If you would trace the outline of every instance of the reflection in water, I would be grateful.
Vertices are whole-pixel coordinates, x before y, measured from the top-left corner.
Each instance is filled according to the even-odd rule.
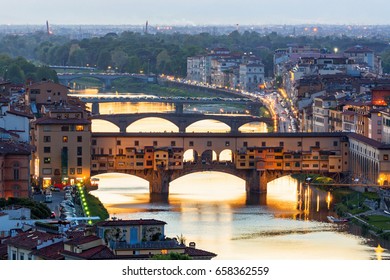
[[[198,247],[217,253],[219,259],[375,259],[379,259],[374,247],[370,247],[363,238],[348,234],[337,225],[326,222],[326,215],[333,214],[328,211],[329,193],[298,185],[296,181],[286,176],[269,183],[267,197],[261,195],[254,198],[246,197],[244,181],[233,176],[214,172],[197,173],[180,178],[170,183],[170,196],[149,196],[148,182],[132,176],[121,174],[111,174],[99,175],[100,181],[99,190],[92,192],[105,204],[111,215],[124,219],[154,218],[167,221],[166,236],[184,235],[189,242],[194,241]],[[381,258],[390,257],[386,250],[381,254]]]

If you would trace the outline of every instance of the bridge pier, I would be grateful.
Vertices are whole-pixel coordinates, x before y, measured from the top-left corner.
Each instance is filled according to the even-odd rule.
[[[247,194],[254,193],[267,193],[267,186],[268,180],[267,175],[265,171],[250,170],[247,174],[246,183],[246,190]]]
[[[171,181],[171,175],[169,171],[166,171],[162,169],[160,169],[156,171],[153,171],[151,178],[149,181],[149,188],[150,194],[168,194],[169,192],[169,184]]]
[[[178,114],[183,114],[183,106],[184,108],[183,104],[174,103],[175,105],[175,113]]]
[[[95,102],[97,103],[92,103],[92,114],[97,115],[101,114],[100,113],[100,110],[99,103]]]
[[[111,89],[112,87],[111,79],[105,79],[104,82],[104,88],[107,89]]]

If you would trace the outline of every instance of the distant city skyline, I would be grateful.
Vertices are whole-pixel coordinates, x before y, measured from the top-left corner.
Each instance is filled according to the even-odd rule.
[[[281,0],[277,1],[261,0],[226,0],[222,1],[214,0],[191,0],[187,1],[179,0],[95,0],[50,0],[15,0],[9,1],[1,0],[3,13],[0,19],[0,24],[21,25],[29,24],[34,25],[40,24],[44,25],[47,19],[51,24],[85,25],[89,24],[110,25],[144,24],[147,20],[150,25],[250,25],[283,24],[320,24],[389,25],[388,12],[390,8],[390,1],[386,0],[357,1],[351,0],[330,0],[324,1],[302,0]]]

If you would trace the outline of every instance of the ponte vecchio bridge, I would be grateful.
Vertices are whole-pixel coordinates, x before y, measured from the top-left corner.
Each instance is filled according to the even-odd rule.
[[[169,183],[178,178],[195,172],[208,171],[218,171],[234,175],[245,180],[247,193],[259,193],[267,191],[267,183],[278,177],[294,173],[317,173],[331,175],[342,175],[349,171],[349,141],[346,133],[241,133],[236,131],[225,133],[187,133],[183,132],[173,133],[131,133],[121,130],[121,132],[111,133],[92,133],[92,149],[91,176],[109,172],[120,172],[134,175],[149,181],[150,193],[169,194]]]

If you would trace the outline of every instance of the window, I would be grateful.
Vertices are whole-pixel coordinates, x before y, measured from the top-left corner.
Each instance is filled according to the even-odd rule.
[[[176,141],[171,141],[171,145],[172,147],[176,146]]]
[[[65,143],[69,142],[68,141],[68,136],[63,136],[62,141]]]
[[[123,154],[123,150],[124,149],[120,148],[118,154],[123,155],[124,153]]]
[[[378,129],[377,132],[377,134],[381,134],[382,130],[380,129]]]
[[[45,157],[44,160],[45,165],[46,164],[50,164],[51,162],[51,158],[49,157]]]
[[[74,175],[75,173],[75,168],[70,168],[70,175]]]
[[[92,139],[92,145],[97,145],[97,140],[96,139]],[[81,137],[81,136],[80,135],[80,137]],[[81,139],[82,141],[82,138]],[[80,140],[80,142],[81,142],[81,141]]]
[[[13,174],[14,180],[19,180],[19,162],[18,164],[17,162],[13,164]]]
[[[50,132],[51,131],[51,127],[49,126],[43,126],[43,131],[46,132]]]
[[[43,138],[43,142],[51,142],[51,136],[44,136]]]
[[[193,141],[189,141],[189,145],[190,147],[194,146],[194,142]]]
[[[108,151],[109,155],[112,155],[112,148],[109,148],[109,153]]]
[[[77,147],[77,156],[81,156],[82,154],[82,147]]]
[[[79,157],[77,159],[77,166],[82,166],[82,159],[83,158]],[[79,172],[78,174],[80,174]]]
[[[104,148],[100,148],[100,154],[103,155],[104,153]]]
[[[302,147],[302,142],[300,141],[298,141],[297,144],[298,147]]]
[[[116,144],[120,146],[121,144],[121,140],[118,140],[117,139]]]
[[[43,168],[42,170],[42,174],[45,175],[51,175],[52,173],[52,169],[50,168]]]
[[[261,144],[262,147],[265,147],[266,146],[266,142],[263,141]]]
[[[44,147],[44,153],[50,153],[51,151],[51,147]]]
[[[248,142],[244,141],[243,144],[244,147],[247,147],[248,146]]]
[[[207,141],[207,146],[210,147],[212,146],[212,141]]]
[[[84,131],[84,126],[82,125],[76,125],[76,131]]]
[[[157,141],[153,141],[153,146],[158,146],[158,142]]]
[[[338,141],[333,141],[333,146],[336,147],[338,146]]]
[[[384,154],[383,156],[383,160],[389,160],[389,155],[388,154]]]
[[[316,141],[315,144],[316,147],[320,147],[320,142],[318,141]]]
[[[230,146],[230,141],[225,141],[225,146],[228,147]]]
[[[80,142],[78,143],[82,142],[82,136],[77,136],[77,142]],[[96,141],[95,139],[95,144],[92,145],[96,145]],[[93,139],[92,142],[93,144]]]
[[[378,125],[381,125],[382,123],[381,119],[380,121],[379,119],[377,122]]]
[[[283,147],[284,146],[284,142],[282,141],[280,141],[279,144],[280,147]]]
[[[77,168],[77,174],[82,174],[82,168]]]
[[[137,140],[134,141],[134,146],[139,146],[139,141]]]
[[[65,125],[61,127],[61,131],[69,131],[69,126]]]

